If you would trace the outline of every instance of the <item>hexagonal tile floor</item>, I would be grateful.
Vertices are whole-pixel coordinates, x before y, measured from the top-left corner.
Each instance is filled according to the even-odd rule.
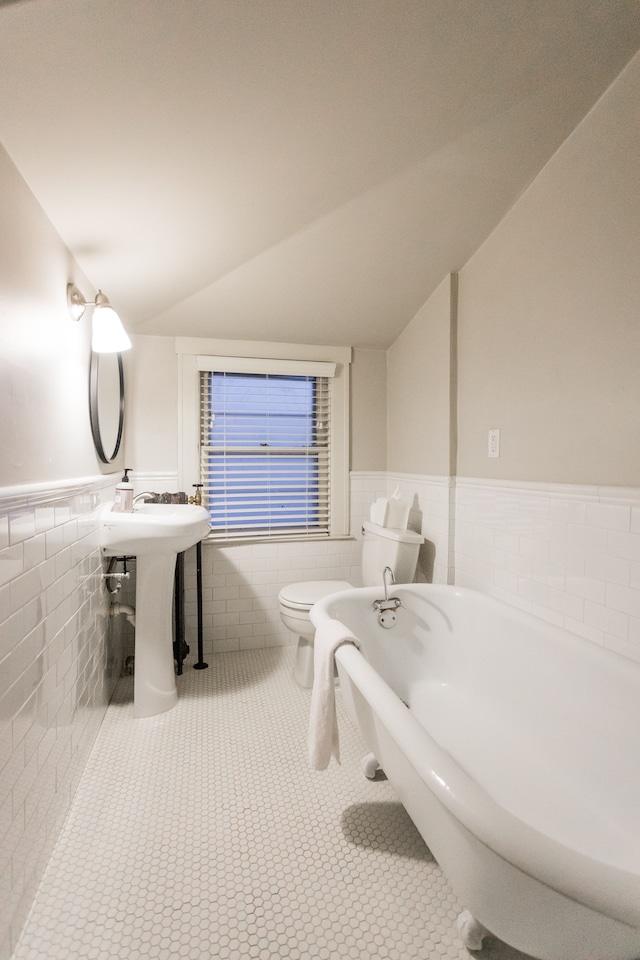
[[[469,960],[454,923],[461,907],[388,782],[366,781],[360,770],[366,748],[338,703],[342,761],[323,772],[310,771],[305,755],[310,692],[299,688],[292,679],[293,648],[276,648],[215,655],[205,671],[194,671],[188,660],[179,682],[179,702],[171,712],[154,718],[133,719],[131,678],[122,679],[111,704],[13,960],[131,960],[285,958],[291,960],[385,958],[392,960]],[[488,960],[522,960],[523,955],[491,939],[476,957]]]

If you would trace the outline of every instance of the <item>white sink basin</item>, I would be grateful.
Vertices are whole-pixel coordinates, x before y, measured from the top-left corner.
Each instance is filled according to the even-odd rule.
[[[193,504],[151,504],[142,502],[135,506],[132,513],[113,512],[113,503],[105,504],[100,517],[100,540],[105,556],[137,555],[164,552],[177,554],[187,549],[206,537],[210,529],[210,519],[206,508]]]
[[[151,717],[171,709],[178,700],[173,653],[172,604],[176,555],[196,544],[208,535],[210,528],[209,513],[202,506],[187,504],[150,504],[140,502],[131,513],[113,512],[113,503],[106,504],[101,511],[99,521],[101,547],[105,556],[136,555],[136,610],[134,688],[134,716]]]

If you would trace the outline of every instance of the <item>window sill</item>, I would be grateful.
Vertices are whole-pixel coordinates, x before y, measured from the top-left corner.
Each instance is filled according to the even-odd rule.
[[[351,535],[337,535],[333,536],[321,536],[299,537],[292,536],[279,538],[274,537],[269,539],[261,538],[223,538],[211,536],[206,538],[201,542],[211,545],[230,546],[253,545],[267,545],[291,543],[307,543],[312,542],[316,543],[325,542],[354,542],[357,538]]]

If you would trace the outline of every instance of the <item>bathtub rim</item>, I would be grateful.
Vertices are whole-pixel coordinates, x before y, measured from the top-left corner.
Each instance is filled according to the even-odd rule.
[[[343,644],[336,652],[336,658],[374,710],[384,712],[384,724],[393,740],[426,785],[453,815],[484,844],[512,865],[558,893],[616,920],[633,929],[640,929],[640,875],[595,858],[551,838],[501,806],[463,770],[418,721],[353,644]],[[525,620],[540,619],[478,591],[447,585],[412,584],[394,587],[394,594],[407,590],[413,593],[444,591],[469,596],[516,614]],[[380,595],[380,588],[364,587],[333,594],[312,607],[311,620],[317,628],[325,619],[335,619],[329,608],[344,597],[371,602]],[[546,629],[552,626],[541,620]]]

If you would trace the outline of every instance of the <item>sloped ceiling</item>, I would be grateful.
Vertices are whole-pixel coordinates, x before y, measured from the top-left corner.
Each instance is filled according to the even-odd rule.
[[[395,339],[446,274],[462,267],[640,46],[640,4],[635,0],[52,0],[15,0],[0,4],[0,140],[89,279],[105,291],[132,333],[264,339],[386,347]]]

